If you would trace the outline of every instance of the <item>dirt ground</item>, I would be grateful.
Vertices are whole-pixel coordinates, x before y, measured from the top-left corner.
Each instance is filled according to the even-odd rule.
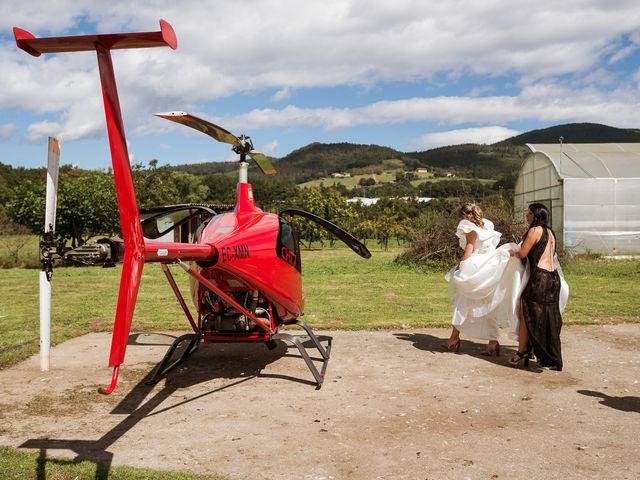
[[[206,345],[154,387],[145,386],[144,380],[173,339],[169,334],[132,335],[119,387],[109,398],[95,392],[99,384],[106,386],[111,378],[107,366],[109,334],[89,334],[53,348],[51,372],[40,373],[38,356],[0,373],[0,444],[40,452],[46,472],[46,456],[89,460],[100,464],[96,478],[107,478],[109,466],[119,464],[179,471],[224,474],[231,478],[300,479],[614,479],[640,479],[640,356],[640,325],[627,324],[564,328],[562,337],[565,372],[540,370],[534,362],[529,370],[513,369],[506,360],[515,350],[514,342],[504,339],[501,358],[480,357],[481,342],[463,341],[460,353],[441,352],[439,346],[449,333],[443,329],[408,330],[375,332],[319,332],[334,339],[324,386],[319,391],[297,350],[280,343],[270,352],[263,344]]]

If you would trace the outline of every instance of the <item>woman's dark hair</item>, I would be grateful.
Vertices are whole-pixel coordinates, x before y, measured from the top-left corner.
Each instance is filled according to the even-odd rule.
[[[530,225],[530,227],[541,226],[547,226],[549,219],[549,212],[546,206],[540,203],[534,203],[529,205],[528,209],[533,215],[533,220]]]

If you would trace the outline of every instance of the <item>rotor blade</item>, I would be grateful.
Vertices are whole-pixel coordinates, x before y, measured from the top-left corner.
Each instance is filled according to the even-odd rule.
[[[48,143],[48,155],[47,178],[46,192],[45,211],[45,224],[44,229],[45,233],[55,230],[56,211],[59,167],[60,151],[60,142],[55,138],[49,136]]]
[[[308,219],[316,223],[332,233],[350,247],[355,252],[363,258],[370,258],[371,254],[364,244],[363,244],[349,233],[336,225],[323,218],[309,212],[297,209],[287,209],[279,213],[282,214],[287,214],[293,216],[297,215]]]
[[[55,226],[60,150],[60,142],[56,139],[49,136],[48,143],[47,180],[46,191],[44,237],[42,245],[43,268],[39,276],[40,333],[40,357],[41,371],[48,371],[50,364],[50,334],[51,312],[51,285],[52,263],[50,250]]]
[[[251,151],[248,155],[252,158],[263,173],[268,175],[276,173],[276,170],[271,161],[263,154],[255,151]]]
[[[241,145],[240,139],[230,132],[221,127],[199,118],[185,112],[165,112],[163,113],[156,113],[155,116],[188,126],[210,136],[220,142],[235,145]]]

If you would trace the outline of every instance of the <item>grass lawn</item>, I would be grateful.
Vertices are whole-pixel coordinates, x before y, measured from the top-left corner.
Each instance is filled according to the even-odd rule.
[[[449,325],[449,302],[443,269],[415,268],[393,264],[393,260],[401,250],[396,248],[387,252],[374,249],[372,259],[364,260],[345,248],[303,251],[303,276],[306,301],[304,321],[317,329],[364,329],[444,327]],[[640,260],[617,261],[588,258],[566,261],[565,274],[571,289],[570,300],[563,317],[566,324],[581,323],[637,322],[640,303]],[[53,276],[52,341],[54,345],[87,332],[109,331],[112,327],[121,268],[79,267],[56,269]],[[0,369],[14,364],[37,352],[39,343],[38,270],[26,269],[4,269],[0,276]],[[162,330],[189,330],[188,324],[158,264],[145,266],[131,332]],[[174,267],[172,271],[187,298],[188,294],[188,278],[181,269]]]
[[[362,179],[374,178],[378,184],[383,183],[391,183],[395,181],[395,171],[389,171],[379,174],[370,173],[370,174],[355,175],[348,177],[341,177],[337,178],[329,177],[321,179],[312,180],[301,184],[298,186],[305,188],[316,187],[322,185],[322,184],[327,187],[340,184],[350,189],[352,189],[359,185],[359,181]]]
[[[347,189],[352,189],[358,186],[361,179],[375,178],[377,184],[394,183],[396,178],[396,173],[401,170],[394,170],[392,171],[386,171],[380,174],[367,174],[355,175],[348,177],[335,178],[331,177],[313,180],[301,184],[298,186],[305,188],[320,186],[322,184],[327,187],[334,185],[344,185]],[[416,173],[417,179],[411,181],[411,185],[416,186],[426,182],[434,182],[460,180],[477,180],[481,183],[488,184],[495,182],[495,179],[476,179],[457,177],[434,177],[432,173],[427,172],[423,173]]]
[[[10,448],[0,446],[0,473],[3,479],[26,480],[45,478],[45,470],[47,479],[58,480],[89,480],[107,478],[111,480],[223,480],[229,477],[206,475],[198,475],[174,472],[161,472],[147,469],[119,466],[104,467],[88,460],[77,462],[66,459],[58,459],[46,456],[46,466],[38,453],[26,453]],[[38,477],[33,476],[38,471]]]
[[[345,249],[303,251],[303,273],[306,302],[304,321],[317,328],[328,329],[368,329],[435,326],[447,326],[449,322],[449,300],[443,270],[427,271],[394,264],[393,260],[400,253],[401,249],[373,250],[371,259],[366,260]]]

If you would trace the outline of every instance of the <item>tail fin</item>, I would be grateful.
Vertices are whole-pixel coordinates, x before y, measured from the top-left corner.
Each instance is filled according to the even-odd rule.
[[[104,393],[111,393],[116,385],[120,365],[124,360],[128,337],[144,263],[144,241],[136,199],[113,67],[110,53],[111,49],[144,48],[162,46],[177,47],[176,37],[171,25],[160,19],[160,32],[153,32],[89,35],[62,37],[36,38],[25,30],[13,28],[17,46],[33,56],[38,56],[44,53],[56,53],[95,50],[97,53],[111,156],[125,252],[114,325],[109,364],[114,370],[111,385]]]

